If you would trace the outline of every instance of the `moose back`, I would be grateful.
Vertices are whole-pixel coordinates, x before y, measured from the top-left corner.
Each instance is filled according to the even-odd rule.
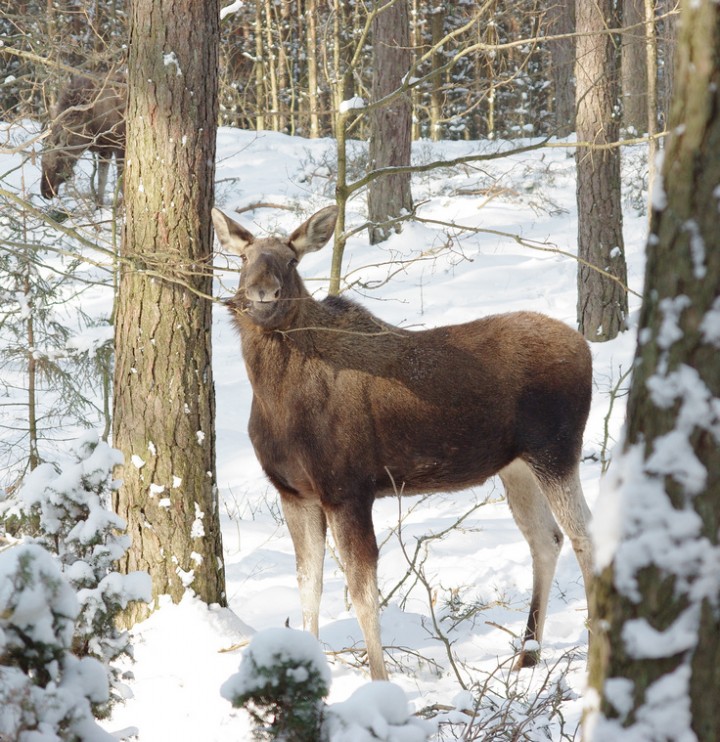
[[[41,195],[48,200],[57,195],[60,186],[71,177],[77,161],[86,149],[98,155],[98,183],[94,193],[97,206],[102,206],[110,162],[115,157],[118,170],[118,181],[122,178],[125,150],[126,127],[125,123],[126,105],[126,88],[122,78],[95,79],[76,75],[62,91],[57,104],[51,112],[52,123],[49,134],[45,139],[42,161]]]
[[[329,206],[309,218],[287,238],[257,238],[217,209],[212,210],[215,230],[222,247],[242,256],[243,266],[236,295],[228,303],[241,338],[242,352],[254,394],[248,431],[263,469],[278,491],[296,554],[297,574],[305,628],[317,635],[326,532],[329,525],[344,567],[349,592],[365,639],[372,679],[387,678],[380,633],[377,579],[378,548],[372,522],[372,505],[376,496],[462,489],[500,475],[514,517],[530,547],[533,567],[533,589],[524,640],[532,643],[519,651],[515,667],[531,666],[538,659],[535,643],[541,641],[549,594],[563,537],[559,524],[571,539],[588,591],[592,575],[589,512],[582,493],[578,471],[583,433],[591,401],[591,356],[586,342],[576,331],[544,315],[527,312],[491,316],[464,324],[414,332],[389,325],[353,302],[333,296],[318,302],[309,294],[295,267],[304,254],[322,248],[333,233],[338,209]]]

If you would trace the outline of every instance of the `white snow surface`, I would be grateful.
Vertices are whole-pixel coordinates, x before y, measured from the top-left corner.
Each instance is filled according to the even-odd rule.
[[[533,694],[544,688],[548,672],[564,690],[563,727],[558,716],[534,720],[525,728],[531,739],[558,739],[576,729],[582,714],[587,640],[585,599],[580,570],[566,538],[551,595],[540,664],[534,671],[510,672],[514,638],[524,630],[532,581],[529,550],[511,517],[498,482],[494,480],[466,492],[377,501],[374,515],[380,553],[379,584],[383,596],[393,593],[382,615],[382,629],[392,686],[366,686],[368,675],[349,650],[363,645],[354,611],[346,603],[343,575],[331,555],[327,554],[319,640],[327,654],[332,680],[328,703],[350,703],[351,712],[388,718],[386,704],[401,714],[437,704],[452,709],[441,720],[462,723],[472,698],[467,689],[488,682],[488,694],[505,702],[509,691]],[[282,626],[303,627],[292,546],[286,527],[280,520],[277,498],[258,465],[246,432],[251,396],[237,335],[223,306],[214,307],[213,366],[217,403],[217,474],[229,608],[207,606],[188,593],[179,606],[163,600],[158,611],[134,629],[135,659],[128,684],[134,696],[101,725],[121,739],[135,733],[141,742],[234,742],[251,739],[250,717],[223,698],[219,688],[237,671],[248,639],[257,631]],[[552,148],[482,163],[480,168],[437,171],[414,178],[413,189],[421,217],[495,231],[461,236],[438,225],[414,223],[379,246],[370,246],[364,232],[350,238],[344,262],[349,295],[385,320],[414,329],[463,322],[486,314],[535,309],[575,326],[577,265],[572,258],[520,245],[511,235],[549,243],[570,254],[576,251],[577,227],[572,149]],[[311,214],[332,202],[332,187],[322,175],[332,169],[334,142],[223,128],[218,132],[217,205],[231,215],[235,208],[258,202],[285,204],[290,210],[264,208],[240,214],[237,220],[257,235],[294,229]],[[633,361],[639,298],[630,295],[630,331],[610,343],[594,344],[594,399],[584,443],[583,488],[592,510],[598,492],[602,458],[620,435],[626,397],[619,395],[609,413],[610,392]],[[457,528],[429,545],[425,568],[437,617],[450,639],[462,685],[450,665],[444,644],[434,636],[427,591],[403,578],[409,569],[403,552],[412,553],[418,537],[443,531],[477,503],[486,501]],[[630,287],[641,293],[647,218],[627,209],[624,224]],[[414,160],[447,159],[515,143],[501,142],[415,142]],[[5,186],[39,192],[39,159],[13,171],[20,158],[0,154],[0,172],[8,173]],[[326,293],[331,247],[305,257],[299,271],[318,298]],[[237,281],[238,259],[217,254],[216,295],[229,297]],[[111,301],[108,290],[97,285],[82,295],[84,312],[107,315]],[[362,196],[350,202],[349,229],[365,221],[365,201]],[[597,531],[612,553],[617,522]],[[83,158],[76,181],[86,191],[90,161]],[[455,620],[468,605],[485,606],[465,620]],[[719,338],[717,319],[707,319],[707,335]],[[97,339],[74,338],[75,347],[90,347]],[[37,208],[48,208],[38,195],[31,196]],[[142,457],[133,453],[132,464],[143,466]],[[202,513],[198,512],[196,528],[202,530]],[[638,180],[631,168],[627,183]],[[97,219],[112,217],[107,209]]]

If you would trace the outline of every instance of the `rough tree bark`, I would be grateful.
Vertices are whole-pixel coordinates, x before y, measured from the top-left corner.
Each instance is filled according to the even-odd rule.
[[[575,83],[574,76],[575,42],[573,35],[575,28],[575,0],[556,0],[546,6],[547,22],[547,33],[551,35],[567,34],[567,38],[557,39],[547,43],[551,59],[551,70],[554,94],[554,110],[556,129],[555,134],[559,137],[566,137],[574,130],[575,114]]]
[[[612,340],[625,326],[627,311],[627,278],[622,227],[620,168],[620,149],[616,146],[619,130],[616,112],[618,97],[618,65],[614,37],[605,31],[609,28],[617,28],[614,0],[576,0],[576,96],[577,100],[576,123],[578,146],[576,150],[578,222],[578,301],[577,312],[579,329],[589,341]]]
[[[210,213],[213,197],[217,104],[217,69],[219,9],[217,0],[199,3],[194,0],[131,0],[130,9],[128,133],[125,184],[126,217],[122,250],[123,262],[116,323],[116,364],[114,390],[114,445],[125,454],[123,485],[114,498],[117,512],[126,519],[133,542],[123,565],[127,571],[147,570],[153,579],[153,595],[168,594],[178,602],[188,586],[206,602],[226,603],[215,476],[214,395],[211,355],[212,239]],[[145,616],[142,606],[126,617],[130,623]]]
[[[676,72],[677,82],[662,173],[666,203],[656,197],[647,252],[646,282],[623,451],[595,512],[599,576],[596,588],[594,637],[590,662],[590,684],[600,699],[598,709],[587,718],[585,739],[601,742],[625,739],[717,741],[720,737],[720,471],[720,237],[717,190],[720,173],[720,6],[711,0],[686,0],[683,6]]]
[[[376,14],[372,22],[373,52],[372,101],[376,102],[398,89],[409,71],[411,60],[411,51],[409,47],[409,20],[407,0],[379,0],[375,4]],[[411,153],[412,116],[411,99],[409,94],[389,105],[375,108],[370,115],[369,167],[372,171],[384,167],[409,165]],[[412,211],[412,198],[409,172],[376,178],[368,185],[368,203],[369,221],[374,225],[369,228],[370,243],[374,244],[386,240],[392,230],[382,224],[388,220],[400,216],[404,211]]]
[[[646,45],[647,37],[644,26],[645,16],[645,0],[623,0],[623,26],[626,30],[622,34],[621,58],[622,84],[623,125],[634,130],[640,134],[646,133],[648,124],[648,91],[647,86],[648,78]]]

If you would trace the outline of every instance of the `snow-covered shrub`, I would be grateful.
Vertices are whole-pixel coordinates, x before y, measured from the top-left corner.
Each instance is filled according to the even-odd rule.
[[[111,690],[110,701],[95,709],[97,715],[103,715],[109,710],[111,703],[127,695],[119,673],[112,663],[121,656],[132,654],[128,633],[117,628],[116,618],[131,600],[150,600],[150,579],[147,573],[139,572],[123,575],[113,570],[114,563],[125,555],[130,543],[125,521],[109,509],[111,493],[120,483],[112,478],[113,468],[123,460],[120,452],[99,440],[96,433],[87,433],[76,447],[76,463],[66,466],[61,470],[50,464],[42,464],[29,474],[9,508],[27,517],[24,522],[35,524],[36,530],[29,534],[33,541],[57,556],[64,576],[75,590],[80,607],[74,629],[72,648],[76,655],[96,657],[106,668]]]
[[[107,676],[101,663],[90,657],[78,658],[71,653],[74,624],[79,608],[75,592],[64,578],[54,558],[39,545],[21,544],[0,551],[0,738],[20,742],[56,742],[60,740],[71,740],[79,742],[110,742],[113,738],[99,727],[94,720],[91,705],[106,703],[108,698]]]
[[[221,694],[236,707],[246,707],[256,725],[256,739],[261,740],[282,740],[288,742],[316,742],[320,739],[323,705],[323,698],[328,694],[330,683],[330,671],[319,644],[311,634],[287,628],[271,628],[256,634],[244,653],[238,673],[230,677],[221,687]]]
[[[408,702],[404,691],[396,684],[385,681],[376,681],[361,686],[346,701],[329,705],[326,709],[323,730],[323,741],[332,742],[425,742],[434,730],[433,724],[410,715],[408,709]]]
[[[246,707],[256,724],[256,739],[292,742],[425,742],[435,726],[410,716],[405,692],[397,685],[387,682],[374,682],[361,687],[345,702],[327,705],[323,701],[329,690],[331,679],[329,667],[317,640],[310,633],[284,628],[274,628],[257,633],[244,652],[239,671],[223,684],[220,693],[236,707]]]

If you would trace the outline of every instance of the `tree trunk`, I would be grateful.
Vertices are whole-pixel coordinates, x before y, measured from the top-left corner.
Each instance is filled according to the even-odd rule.
[[[126,216],[116,329],[116,364],[114,390],[114,444],[125,456],[123,485],[115,495],[116,511],[127,520],[133,543],[123,564],[126,571],[147,570],[153,579],[153,595],[169,594],[176,603],[189,586],[204,601],[225,604],[224,576],[215,474],[214,393],[211,360],[212,239],[210,214],[213,198],[217,102],[218,3],[189,0],[132,0],[130,10],[128,131],[125,179]],[[127,616],[130,623],[143,617],[147,609],[141,607]]]
[[[319,113],[320,105],[317,51],[318,42],[316,9],[316,0],[308,0],[305,14],[307,29],[306,47],[307,63],[309,120],[309,138],[318,138],[320,134],[320,117]]]
[[[442,91],[443,79],[440,70],[445,61],[444,52],[441,46],[441,41],[444,35],[445,8],[441,5],[433,8],[430,13],[431,42],[433,50],[431,58],[430,95],[430,137],[432,141],[441,141],[443,132],[441,122],[443,114],[443,95]]]
[[[271,127],[273,131],[280,131],[280,109],[278,83],[278,52],[273,35],[274,24],[272,14],[272,0],[264,0],[265,42],[265,47],[263,51],[264,58],[267,60],[266,70],[266,74],[269,84],[269,101],[270,109],[268,113],[268,118],[271,123]]]
[[[618,66],[613,37],[605,29],[618,26],[613,14],[614,0],[599,0],[590,3],[585,0],[576,0],[576,93],[577,101],[576,124],[578,146],[576,150],[578,222],[578,322],[580,330],[589,341],[612,340],[625,326],[627,311],[626,268],[622,227],[620,164],[620,151],[616,145],[618,138],[618,123],[616,119]]]
[[[658,132],[658,115],[659,109],[658,86],[658,71],[657,40],[655,22],[655,0],[644,0],[645,34],[646,45],[645,49],[646,57],[647,89],[647,133],[649,138],[648,147],[648,213],[652,212],[652,197],[656,175],[658,144],[656,136]]]
[[[623,125],[641,135],[646,132],[648,121],[648,92],[647,87],[648,77],[646,44],[647,38],[644,25],[646,9],[644,0],[623,0],[623,26],[626,30],[622,34],[621,59],[622,85]]]
[[[717,185],[720,179],[720,6],[710,0],[687,0],[683,5],[676,92],[662,174],[665,188],[665,204],[656,197],[648,243],[645,291],[622,456],[610,469],[616,473],[596,509],[596,549],[599,569],[590,664],[590,683],[600,696],[599,708],[586,719],[586,738],[601,742],[620,739],[685,740],[715,741],[720,739],[720,632],[718,560],[720,556],[720,363],[720,232],[717,220]]]
[[[411,57],[409,46],[409,20],[407,0],[379,0],[378,10],[372,22],[373,48],[372,102],[376,102],[399,88],[410,69]],[[371,112],[369,154],[369,166],[371,171],[386,167],[409,165],[411,156],[411,139],[412,113],[410,96],[407,95],[389,105],[376,108]],[[372,224],[369,231],[371,245],[384,241],[392,230],[382,224],[388,220],[399,217],[404,211],[412,211],[412,198],[409,172],[376,178],[368,185],[368,206],[369,220]]]
[[[267,81],[268,77],[266,61],[267,57],[264,46],[264,35],[262,10],[260,2],[256,2],[255,9],[255,67],[256,123],[255,130],[260,131],[266,129],[270,106],[267,91]]]
[[[675,52],[677,44],[677,36],[678,30],[677,15],[671,13],[676,7],[676,0],[657,0],[657,9],[658,15],[668,14],[661,23],[658,36],[658,55],[662,61],[662,73],[659,77],[658,93],[659,105],[662,118],[661,128],[666,128],[670,117],[670,108],[674,90]]]
[[[575,86],[574,75],[575,41],[572,35],[575,29],[575,7],[574,0],[558,0],[547,5],[547,32],[551,35],[568,34],[567,38],[557,39],[547,43],[551,59],[551,67],[554,95],[555,134],[559,137],[566,137],[574,130],[575,116]]]
[[[332,131],[336,131],[341,124],[339,120],[344,117],[341,111],[341,104],[353,95],[353,71],[350,63],[353,53],[349,39],[351,39],[353,30],[350,26],[350,13],[346,3],[341,0],[331,0],[332,36],[332,54],[327,56],[331,59],[330,70],[330,82],[332,107],[331,116]]]

